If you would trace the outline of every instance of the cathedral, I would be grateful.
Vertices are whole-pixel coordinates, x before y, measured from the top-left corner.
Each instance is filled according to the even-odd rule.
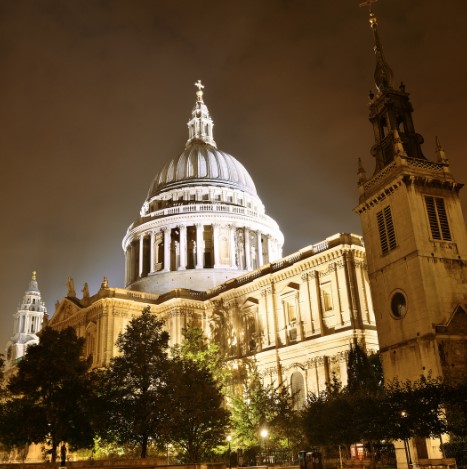
[[[156,173],[140,210],[123,237],[125,288],[110,285],[105,277],[98,292],[91,295],[86,284],[79,296],[70,277],[67,295],[58,303],[49,325],[59,330],[71,326],[86,340],[86,355],[92,357],[92,367],[107,366],[117,352],[115,341],[131,319],[147,307],[164,322],[172,345],[183,341],[183,329],[194,324],[222,348],[233,367],[245,358],[254,358],[266,383],[285,384],[293,391],[295,408],[301,407],[308,392],[320,393],[333,374],[346,383],[346,356],[355,340],[371,351],[380,350],[385,378],[416,379],[429,372],[454,383],[465,378],[467,366],[467,239],[459,195],[462,185],[453,176],[446,153],[437,139],[436,146],[437,162],[426,158],[422,149],[423,138],[415,129],[409,96],[403,84],[396,86],[392,71],[384,55],[375,14],[369,10],[376,59],[375,92],[369,95],[369,118],[376,138],[370,152],[375,160],[375,169],[369,177],[360,162],[358,170],[359,201],[355,211],[361,219],[363,237],[350,233],[338,233],[283,258],[282,249],[284,237],[277,223],[268,215],[246,167],[232,155],[218,149],[213,130],[214,124],[205,101],[202,82],[196,82],[195,104],[188,122],[188,139],[181,154],[171,159]],[[37,331],[37,316],[45,312],[34,274],[15,319],[16,334],[9,345],[12,358]],[[414,449],[419,458],[439,456],[439,443],[416,441]]]
[[[188,124],[188,139],[181,154],[166,163],[154,177],[137,218],[129,227],[122,243],[125,259],[125,288],[110,287],[105,278],[97,294],[90,296],[86,286],[81,297],[77,297],[70,278],[67,296],[60,301],[49,325],[60,329],[71,326],[86,340],[86,355],[91,355],[94,367],[106,366],[117,352],[114,342],[130,320],[147,306],[165,323],[172,345],[183,340],[183,329],[192,324],[202,328],[208,338],[219,345],[233,365],[246,358],[254,358],[266,382],[287,385],[293,389],[297,408],[302,406],[307,392],[322,392],[333,373],[346,382],[346,355],[355,339],[371,350],[377,350],[378,342],[362,237],[348,233],[337,234],[282,258],[283,235],[277,223],[268,215],[246,168],[233,156],[218,149],[213,132],[214,124],[204,100],[203,85],[198,80],[195,102]]]

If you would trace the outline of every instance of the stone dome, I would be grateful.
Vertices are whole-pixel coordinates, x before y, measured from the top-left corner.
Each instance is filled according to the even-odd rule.
[[[253,180],[243,165],[231,155],[218,149],[214,146],[201,141],[194,141],[189,143],[181,154],[169,162],[156,174],[148,194],[148,200],[165,190],[170,190],[189,185],[204,185],[228,187],[246,192],[252,195],[257,195],[256,189]]]
[[[201,291],[206,291],[228,280],[261,267],[280,258],[282,254],[283,236],[277,223],[265,213],[265,207],[257,193],[253,180],[243,165],[231,155],[218,149],[213,134],[214,123],[203,100],[202,84],[199,80],[195,85],[198,89],[196,102],[188,124],[188,139],[181,154],[167,163],[156,175],[152,182],[147,196],[140,211],[140,215],[129,227],[122,243],[125,254],[125,286],[132,290],[160,294],[179,288]]]

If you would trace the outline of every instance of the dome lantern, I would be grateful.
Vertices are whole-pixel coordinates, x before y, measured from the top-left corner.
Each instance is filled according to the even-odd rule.
[[[196,102],[192,112],[192,117],[188,123],[189,137],[186,144],[187,146],[194,142],[199,141],[217,147],[213,137],[213,128],[214,124],[207,107],[203,100],[203,92],[204,86],[199,79],[195,84],[198,89],[196,93]]]

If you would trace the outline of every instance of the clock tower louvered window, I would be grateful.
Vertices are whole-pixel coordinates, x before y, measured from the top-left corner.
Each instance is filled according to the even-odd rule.
[[[451,241],[452,239],[446,211],[444,199],[440,197],[425,196],[425,201],[427,209],[427,213],[431,231],[432,238],[435,240]]]
[[[382,210],[377,213],[377,221],[380,240],[382,254],[384,255],[395,249],[397,245],[391,211],[390,206],[387,206]]]

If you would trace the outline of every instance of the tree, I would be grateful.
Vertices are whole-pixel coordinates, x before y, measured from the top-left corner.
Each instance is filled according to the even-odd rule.
[[[303,413],[303,422],[307,438],[310,444],[323,446],[332,445],[348,445],[358,442],[366,442],[370,444],[373,464],[375,464],[373,447],[375,443],[385,438],[390,420],[388,414],[389,409],[385,402],[385,397],[381,367],[378,356],[374,354],[368,355],[362,346],[355,341],[349,352],[347,364],[348,384],[343,388],[335,376],[327,386],[326,390],[318,395],[308,395],[307,405]]]
[[[458,383],[445,386],[444,393],[444,397],[446,410],[447,430],[451,435],[459,440],[463,439],[466,448],[465,455],[465,459],[467,459],[467,401],[465,396],[467,396],[467,378],[463,381]]]
[[[230,396],[231,408],[231,421],[235,434],[235,439],[239,446],[248,448],[261,445],[260,432],[263,427],[267,427],[269,440],[276,446],[288,446],[292,439],[300,438],[289,428],[297,423],[295,419],[297,415],[293,409],[293,400],[285,387],[275,387],[271,385],[264,385],[261,377],[253,360],[244,361],[244,366],[248,368],[248,373],[245,374],[241,392]]]
[[[379,392],[382,388],[384,384],[382,368],[378,353],[372,353],[368,354],[364,348],[356,340],[349,350],[347,361],[347,373],[348,377],[346,389],[351,394],[359,391],[372,392]]]
[[[47,327],[41,333],[39,344],[30,346],[26,355],[19,363],[17,374],[11,378],[7,387],[11,397],[5,405],[2,422],[3,426],[2,437],[7,445],[21,445],[48,441],[51,446],[51,458],[54,463],[57,455],[57,448],[60,442],[66,442],[73,448],[92,447],[94,435],[90,410],[93,397],[92,387],[87,374],[90,363],[82,358],[84,339],[77,337],[75,332],[71,327],[59,332]]]
[[[168,424],[168,434],[173,444],[181,448],[185,460],[189,462],[200,462],[203,457],[207,457],[212,449],[225,441],[226,428],[229,422],[229,413],[223,406],[223,395],[211,372],[206,365],[183,357],[177,357],[172,360],[170,371],[169,385],[170,391],[170,420]]]
[[[431,437],[438,437],[447,430],[447,427],[444,410],[446,405],[446,392],[447,388],[443,383],[441,379],[433,379],[430,375],[426,376],[422,375],[419,380],[413,382],[408,380],[402,382],[395,380],[388,384],[386,391],[388,398],[388,404],[391,408],[393,426],[392,424],[389,439],[407,439],[415,436],[428,438]]]
[[[359,436],[356,431],[355,422],[354,408],[350,401],[349,393],[344,392],[341,383],[333,373],[332,379],[326,386],[325,390],[319,394],[311,393],[308,395],[306,405],[302,412],[302,419],[305,435],[310,446],[331,446],[343,444],[349,444],[359,441]]]
[[[146,307],[140,316],[133,318],[128,325],[126,331],[120,334],[116,343],[121,355],[113,358],[109,368],[102,376],[102,394],[101,398],[106,404],[106,416],[103,420],[105,431],[101,428],[101,432],[106,439],[115,440],[122,444],[132,443],[140,446],[142,459],[146,457],[150,439],[161,441],[168,418],[166,406],[167,396],[167,382],[169,366],[169,360],[167,354],[169,334],[162,330],[164,323],[150,312],[150,308]]]
[[[208,368],[216,382],[220,385],[223,392],[225,386],[229,383],[232,376],[231,370],[225,363],[225,357],[221,351],[220,346],[213,342],[209,342],[202,329],[196,326],[191,325],[182,331],[184,339],[180,344],[174,345],[171,352],[173,357],[181,357],[192,361]]]

